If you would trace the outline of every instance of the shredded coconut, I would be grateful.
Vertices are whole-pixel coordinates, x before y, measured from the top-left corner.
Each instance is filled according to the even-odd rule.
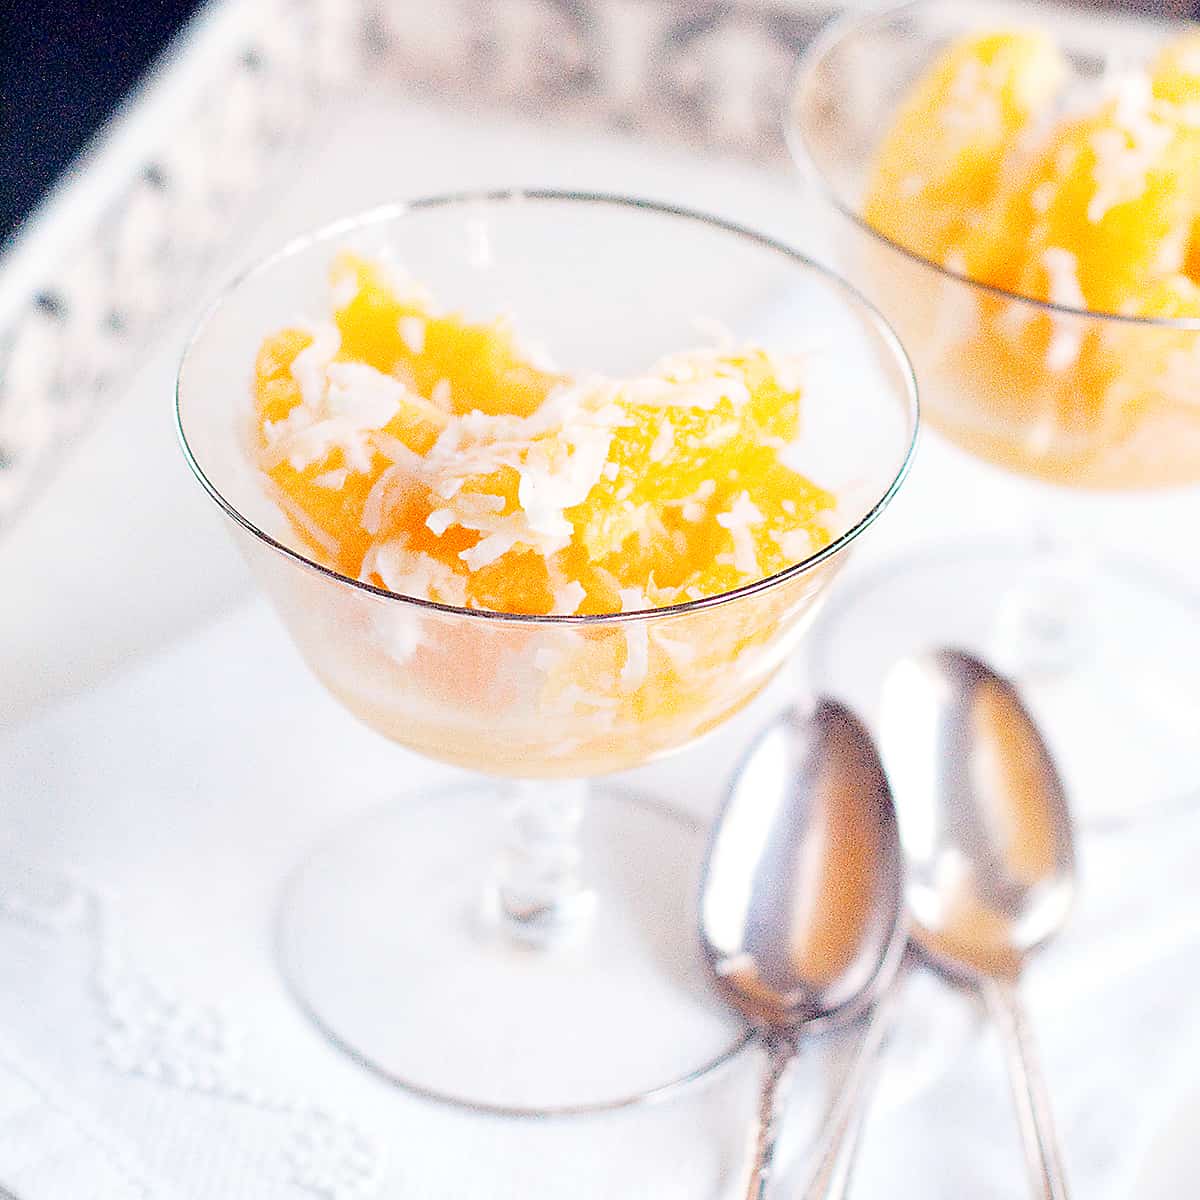
[[[784,557],[792,563],[797,563],[808,557],[813,551],[813,539],[808,530],[800,528],[794,528],[775,534],[775,541]]]
[[[1049,247],[1042,253],[1041,262],[1047,274],[1048,296],[1050,303],[1086,311],[1087,305],[1078,277],[1076,256],[1070,251],[1057,247]],[[1046,365],[1051,371],[1060,372],[1067,370],[1077,362],[1082,347],[1083,329],[1078,320],[1055,316],[1052,320],[1053,328],[1046,352]]]
[[[1170,125],[1156,118],[1152,108],[1151,82],[1143,72],[1133,72],[1120,79],[1113,108],[1113,126],[1100,128],[1091,133],[1090,144],[1095,156],[1094,169],[1095,189],[1087,207],[1087,219],[1094,224],[1100,223],[1112,208],[1139,198],[1146,190],[1149,172],[1155,168],[1174,136]]]
[[[426,320],[418,315],[406,315],[399,318],[398,323],[398,331],[403,342],[411,354],[416,355],[422,354],[424,350],[426,337]]]
[[[340,468],[321,473],[315,476],[312,481],[314,486],[334,490],[340,490],[344,485],[349,471],[345,468]]]
[[[446,530],[456,523],[456,517],[452,510],[444,508],[432,511],[426,520],[426,526],[438,537],[442,536]]]
[[[750,499],[748,493],[740,492],[728,512],[716,515],[716,522],[731,533],[734,546],[733,564],[741,574],[757,577],[760,571],[757,551],[752,529],[763,521],[763,515]]]
[[[649,629],[646,621],[636,620],[623,623],[626,646],[626,659],[619,676],[622,692],[629,693],[636,691],[646,679],[649,663]],[[651,607],[645,592],[639,588],[622,588],[620,592],[623,612],[634,612]]]
[[[368,493],[364,503],[361,523],[365,531],[373,537],[379,533],[383,525],[385,514],[392,511],[413,486],[413,476],[403,463],[395,463],[383,471]]]
[[[554,596],[554,613],[569,615],[575,614],[586,597],[586,592],[582,584],[577,581],[573,580],[556,588]]]
[[[313,324],[306,323],[301,326],[313,340],[295,356],[290,367],[290,373],[300,389],[302,405],[315,411],[321,407],[326,390],[326,371],[340,347],[340,331],[331,321]]]
[[[365,557],[360,577],[369,582],[376,575],[387,590],[406,596],[462,607],[467,604],[466,580],[441,561],[411,549],[405,536],[373,544]]]
[[[662,462],[667,457],[674,445],[675,439],[674,427],[668,421],[663,421],[657,434],[648,451],[649,460],[654,463]]]
[[[325,460],[334,449],[342,450],[346,466],[354,472],[369,472],[375,447],[374,434],[394,416],[408,391],[402,383],[364,364],[349,362],[328,362],[318,371],[315,358],[302,366],[297,376],[296,365],[302,356],[314,347],[316,341],[299,354],[291,367],[301,387],[302,399],[281,422],[264,422],[263,430],[271,463],[286,459],[296,471]]]

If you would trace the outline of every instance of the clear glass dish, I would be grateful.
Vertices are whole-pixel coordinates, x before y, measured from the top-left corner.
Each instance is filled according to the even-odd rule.
[[[881,308],[911,354],[921,383],[923,413],[936,430],[970,455],[1027,477],[1074,490],[1143,490],[1200,483],[1200,320],[1105,315],[1042,302],[977,283],[886,238],[865,221],[860,207],[877,148],[904,96],[945,46],[974,29],[1047,25],[1047,12],[1032,4],[974,7],[949,0],[920,0],[837,25],[802,58],[792,91],[787,126],[795,157],[823,204],[834,265]],[[1150,804],[1189,796],[1198,777],[1194,752],[1200,669],[1196,598],[1160,569],[1101,551],[1054,528],[1054,489],[1043,489],[1045,522],[1014,543],[945,547],[895,566],[858,587],[811,642],[816,679],[870,709],[883,671],[898,655],[936,643],[955,643],[994,659],[1021,681],[1063,760],[1085,824],[1121,824]],[[1128,51],[1101,20],[1072,17],[1053,26],[1078,80],[1095,81]]]
[[[278,926],[283,970],[296,996],[330,1038],[383,1076],[428,1095],[490,1111],[542,1113],[604,1108],[657,1095],[725,1060],[747,1036],[707,987],[695,941],[690,878],[701,849],[695,826],[679,815],[610,788],[585,805],[586,781],[686,746],[739,710],[764,688],[792,652],[849,549],[895,496],[910,462],[917,424],[916,392],[909,364],[888,326],[847,284],[784,246],[713,218],[617,197],[505,191],[400,203],[302,237],[237,281],[209,311],[184,356],[178,383],[178,422],[183,449],[194,474],[228,518],[240,547],[313,673],[352,713],[385,736],[420,754],[480,773],[489,781],[395,801],[315,851],[289,882]],[[600,616],[531,617],[449,607],[380,590],[313,561],[267,492],[247,447],[252,362],[262,336],[303,314],[323,312],[330,259],[346,246],[369,255],[391,253],[444,303],[473,317],[508,312],[550,347],[561,368],[626,373],[701,341],[697,317],[774,350],[813,349],[803,408],[806,469],[839,497],[833,543],[778,575],[724,595],[657,610]],[[515,1024],[496,1015],[517,1008],[525,1017]],[[595,1036],[602,1023],[620,1035]]]

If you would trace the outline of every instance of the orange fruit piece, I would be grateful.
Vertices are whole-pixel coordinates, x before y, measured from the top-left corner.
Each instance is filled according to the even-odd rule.
[[[1066,76],[1065,60],[1049,36],[1039,31],[1013,30],[972,35],[951,45],[916,83],[877,151],[864,209],[865,220],[886,236],[915,253],[940,264],[960,245],[981,211],[996,193],[1007,153],[1034,119],[1048,109]]]
[[[1022,294],[1101,312],[1120,312],[1153,275],[1179,271],[1200,192],[1196,137],[1161,112],[1148,93],[1133,93],[1110,102],[1100,112],[1071,124],[1053,146],[1053,171],[1034,195],[1041,200],[1028,240],[1024,264],[1015,289]],[[1063,249],[1075,257],[1075,277],[1056,287],[1055,273],[1045,256]]]
[[[334,263],[334,286],[351,294],[336,310],[334,320],[341,334],[341,355],[349,360],[368,363],[383,373],[403,378],[415,391],[457,413],[473,411],[527,415],[535,411],[562,377],[537,368],[519,348],[510,321],[502,317],[484,325],[471,324],[454,315],[434,315],[419,295],[402,295],[388,280],[379,265],[345,253]]]
[[[392,413],[379,425],[377,437],[370,430],[352,438],[355,447],[339,442],[338,413],[328,411],[328,393],[324,398],[325,408],[309,409],[293,368],[302,351],[316,349],[311,332],[289,328],[266,339],[256,361],[254,386],[263,466],[289,519],[300,534],[341,572],[357,575],[374,532],[364,527],[364,514],[372,488],[383,473],[397,444],[416,455],[426,454],[445,425],[446,414],[388,379]]]
[[[767,355],[753,352],[682,359],[677,399],[667,404],[637,403],[636,392],[623,401],[629,418],[615,431],[608,459],[616,468],[596,483],[585,503],[568,513],[588,562],[615,580],[618,587],[650,589],[665,603],[719,593],[777,572],[829,539],[820,516],[833,507],[833,497],[779,461],[779,446],[794,439],[799,419],[799,389],[781,384]],[[704,408],[685,404],[692,372],[709,388],[727,380],[731,394]]]

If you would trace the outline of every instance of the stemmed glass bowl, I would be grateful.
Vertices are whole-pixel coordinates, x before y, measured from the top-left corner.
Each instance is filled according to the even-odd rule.
[[[994,659],[1018,678],[1054,741],[1085,826],[1117,826],[1157,803],[1184,798],[1199,775],[1195,751],[1200,723],[1200,645],[1196,597],[1168,571],[1093,549],[1092,538],[1104,541],[1100,519],[1092,518],[1084,538],[1067,535],[1059,513],[1068,507],[1066,491],[1143,492],[1200,482],[1200,319],[1102,314],[1040,301],[974,282],[947,265],[922,258],[878,232],[863,216],[864,197],[879,144],[912,86],[948,44],[977,29],[1046,26],[1048,10],[1025,3],[979,6],[948,0],[920,0],[851,19],[834,26],[800,61],[791,95],[786,127],[793,152],[823,212],[831,262],[881,308],[911,354],[921,383],[923,412],[938,432],[972,456],[1048,486],[1028,488],[1040,515],[1018,539],[942,548],[895,563],[846,597],[809,643],[815,679],[870,710],[885,666],[900,655],[936,644],[957,644]],[[1053,31],[1079,81],[1096,81],[1135,49],[1099,19],[1057,14]]]
[[[728,1058],[747,1038],[704,982],[691,912],[691,883],[702,841],[693,821],[621,789],[585,787],[589,778],[637,765],[692,742],[742,708],[767,685],[793,650],[850,547],[894,496],[909,466],[918,416],[911,367],[887,325],[847,284],[782,244],[704,215],[610,196],[506,191],[395,204],[301,238],[233,283],[203,320],[180,366],[177,407],[181,442],[193,473],[225,515],[240,548],[314,675],[361,721],[415,753],[478,772],[482,781],[396,798],[317,849],[288,882],[278,923],[281,966],[296,997],[328,1038],[387,1079],[440,1099],[504,1114],[595,1110],[656,1096]],[[443,303],[480,320],[504,311],[548,346],[561,369],[626,374],[703,340],[697,317],[772,350],[808,353],[802,405],[804,470],[838,497],[832,544],[776,575],[729,593],[662,609],[597,616],[526,616],[451,607],[388,592],[332,570],[304,546],[265,489],[247,445],[253,359],[264,334],[327,308],[329,263],[344,249],[396,258]]]

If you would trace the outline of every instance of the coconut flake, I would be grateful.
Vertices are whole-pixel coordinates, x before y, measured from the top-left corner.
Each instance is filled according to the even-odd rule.
[[[647,677],[649,662],[649,630],[646,620],[635,620],[623,623],[626,646],[626,657],[619,676],[621,690],[627,694],[637,690]],[[642,588],[622,588],[619,593],[622,604],[622,612],[634,612],[649,608],[651,604]]]
[[[452,412],[452,386],[448,378],[439,378],[431,390],[430,399],[431,403],[446,412]]]
[[[397,463],[384,469],[366,496],[361,519],[362,528],[374,538],[383,526],[385,515],[393,510],[399,501],[414,486],[414,480],[404,464]]]
[[[335,310],[340,310],[348,306],[354,299],[359,291],[359,284],[357,273],[353,270],[335,270],[331,283],[331,296]]]
[[[664,420],[648,451],[649,460],[654,463],[661,462],[668,456],[675,444],[675,433],[674,428],[669,421]]]
[[[1094,175],[1095,189],[1087,207],[1087,218],[1092,224],[1100,223],[1112,208],[1139,198],[1146,190],[1149,172],[1155,168],[1175,136],[1170,124],[1154,117],[1151,80],[1144,72],[1132,72],[1119,81],[1112,110],[1113,126],[1096,129],[1091,135],[1090,144],[1095,156]]]
[[[400,317],[397,323],[399,336],[411,354],[418,356],[422,354],[424,350],[426,337],[426,320],[418,315],[406,315]]]
[[[312,341],[295,356],[289,368],[290,374],[300,389],[302,405],[314,411],[320,410],[324,399],[326,387],[326,371],[340,348],[341,336],[337,326],[331,322],[306,323],[301,327],[310,334]]]
[[[1071,251],[1057,247],[1049,247],[1041,254],[1041,262],[1047,274],[1048,298],[1055,305],[1086,310],[1087,303],[1078,278],[1077,258]],[[1075,366],[1082,348],[1083,330],[1079,323],[1069,318],[1052,316],[1053,328],[1047,348],[1045,358],[1047,368],[1057,373]]]
[[[320,473],[312,479],[313,486],[334,490],[340,490],[344,485],[349,472],[346,468],[340,468]]]
[[[437,537],[441,537],[456,521],[455,514],[450,509],[442,508],[431,512],[427,518],[425,524]]]
[[[428,554],[412,550],[405,536],[372,545],[365,556],[360,578],[368,582],[376,575],[386,589],[400,595],[461,607],[467,605],[466,580],[445,563]]]
[[[1055,183],[1051,180],[1045,180],[1032,190],[1030,197],[1030,206],[1036,214],[1044,214],[1049,210],[1056,191]]]
[[[775,541],[784,557],[791,563],[797,563],[808,557],[812,552],[814,547],[812,536],[808,530],[801,528],[794,528],[778,533],[775,537]]]
[[[734,546],[733,564],[742,575],[757,578],[761,573],[752,529],[764,520],[762,513],[753,503],[746,492],[740,492],[728,512],[717,514],[716,522],[731,533]]]
[[[313,403],[302,401],[281,421],[263,425],[271,464],[286,459],[297,471],[324,460],[335,449],[341,450],[348,468],[359,473],[370,470],[374,452],[373,436],[395,415],[406,392],[405,385],[365,364],[334,362],[326,365],[318,383],[308,364],[302,372],[306,380],[301,386],[316,397]]]
[[[553,611],[558,614],[569,615],[575,614],[586,597],[586,591],[579,581],[573,580],[555,589]]]

